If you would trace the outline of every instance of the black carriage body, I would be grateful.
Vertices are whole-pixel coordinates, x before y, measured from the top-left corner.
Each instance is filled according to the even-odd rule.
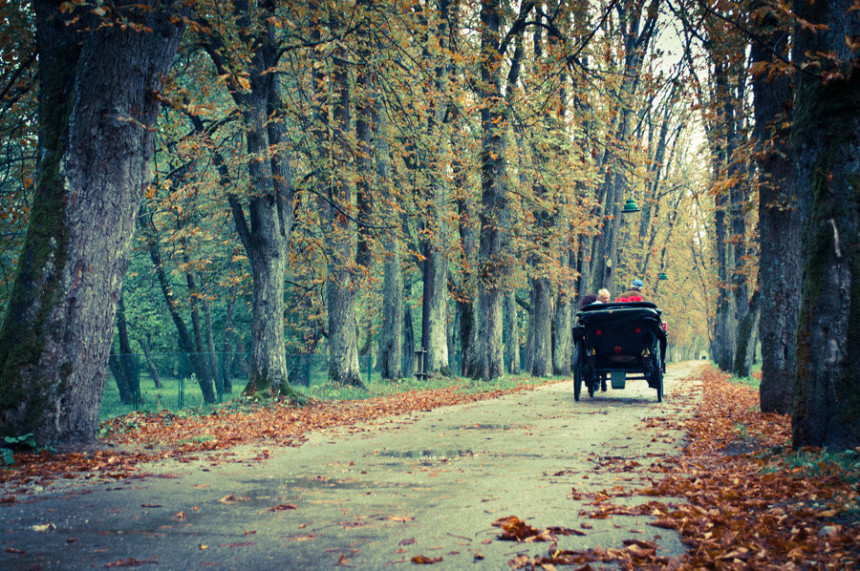
[[[574,331],[575,350],[574,355],[574,370],[575,396],[578,401],[580,383],[584,383],[592,396],[596,387],[614,372],[624,372],[627,379],[644,379],[658,391],[658,401],[662,401],[662,379],[665,368],[665,353],[667,338],[662,323],[660,310],[651,302],[625,302],[623,303],[595,304],[584,307],[577,315],[577,321]]]

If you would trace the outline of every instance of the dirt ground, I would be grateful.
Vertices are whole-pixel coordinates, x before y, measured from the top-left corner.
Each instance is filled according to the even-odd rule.
[[[647,516],[589,517],[589,492],[647,486],[666,457],[680,454],[684,435],[655,420],[679,420],[693,413],[700,398],[699,363],[691,362],[668,366],[663,404],[644,381],[629,381],[625,389],[603,392],[575,403],[570,380],[496,399],[379,420],[371,423],[311,433],[307,442],[298,448],[243,447],[209,454],[190,462],[163,461],[139,466],[142,477],[119,481],[65,480],[15,496],[15,501],[0,504],[3,534],[0,567],[7,569],[75,569],[156,565],[161,569],[330,569],[338,567],[373,569],[405,567],[420,561],[433,561],[436,569],[508,569],[510,561],[520,555],[547,555],[548,543],[502,541],[494,521],[513,514],[535,528],[557,527],[578,530],[574,535],[558,535],[558,549],[620,548],[630,538],[659,544],[658,555],[672,559],[685,550],[675,531],[650,526]],[[647,499],[625,496],[625,506]]]

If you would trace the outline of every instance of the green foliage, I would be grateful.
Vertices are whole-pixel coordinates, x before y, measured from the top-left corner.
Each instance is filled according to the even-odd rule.
[[[822,477],[830,475],[837,475],[848,481],[860,483],[860,455],[857,451],[852,450],[836,453],[831,452],[826,449],[815,449],[811,448],[796,451],[786,459],[787,469],[796,470],[797,477]]]
[[[54,449],[50,447],[41,447],[39,446],[33,433],[29,433],[18,436],[4,436],[5,447],[0,447],[0,465],[9,466],[14,464],[14,450],[34,450],[38,451],[43,450],[54,452]]]

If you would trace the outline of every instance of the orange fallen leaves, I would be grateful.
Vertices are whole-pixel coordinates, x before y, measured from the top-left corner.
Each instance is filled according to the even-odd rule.
[[[417,564],[434,564],[443,561],[443,557],[430,557],[422,555],[418,555],[411,558],[412,563]]]
[[[624,540],[624,549],[603,549],[599,547],[580,551],[562,551],[552,548],[547,556],[532,557],[522,554],[508,563],[513,568],[551,568],[558,565],[587,565],[592,562],[617,563],[621,568],[650,569],[714,569],[854,568],[860,560],[860,524],[857,517],[859,495],[856,472],[848,474],[835,463],[819,462],[813,471],[792,465],[793,452],[789,449],[790,419],[784,416],[760,413],[757,391],[743,385],[728,383],[728,376],[712,370],[705,372],[703,401],[696,415],[679,427],[676,420],[660,418],[645,419],[649,428],[686,428],[688,443],[681,458],[662,458],[662,464],[648,468],[657,473],[650,489],[626,491],[615,488],[587,494],[573,490],[573,499],[592,499],[593,510],[580,512],[584,516],[601,520],[616,515],[647,515],[657,518],[649,525],[678,531],[689,550],[683,558],[658,557],[656,543],[632,539]],[[539,532],[512,516],[493,522],[513,537],[498,536],[502,539],[535,537]],[[684,499],[686,503],[666,504],[657,500],[633,507],[617,505],[610,501],[632,494]],[[597,462],[606,471],[628,471],[632,464],[625,462]]]
[[[173,458],[180,461],[197,461],[199,453],[210,452],[209,460],[216,462],[240,461],[224,449],[243,444],[264,443],[269,447],[300,446],[304,441],[306,432],[354,424],[416,411],[428,411],[438,407],[486,400],[510,393],[533,389],[534,385],[522,385],[514,388],[473,394],[464,393],[460,387],[421,390],[358,401],[319,401],[300,407],[288,401],[272,401],[252,404],[247,402],[244,410],[233,411],[226,406],[203,416],[182,416],[165,410],[158,412],[134,412],[103,423],[102,428],[108,435],[100,440],[95,449],[77,452],[52,453],[45,451],[38,453],[23,452],[15,454],[15,463],[10,469],[0,470],[0,483],[12,482],[23,487],[33,482],[43,485],[57,478],[68,477],[123,479],[136,476],[136,464],[163,458]],[[265,449],[255,460],[264,461],[270,453]]]

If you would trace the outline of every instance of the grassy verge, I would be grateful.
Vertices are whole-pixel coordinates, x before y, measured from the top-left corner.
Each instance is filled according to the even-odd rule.
[[[394,380],[385,380],[375,376],[365,383],[366,389],[336,384],[320,376],[313,379],[309,387],[296,386],[292,387],[311,401],[356,401],[402,394],[410,391],[431,390],[454,388],[465,394],[472,394],[511,389],[522,386],[538,385],[565,378],[536,378],[529,376],[508,376],[490,381],[475,380],[463,377],[432,377],[424,381],[413,377]],[[102,422],[123,416],[133,412],[154,412],[167,411],[182,416],[198,414],[208,414],[221,408],[236,409],[248,404],[249,399],[241,395],[243,383],[237,382],[232,393],[224,396],[221,403],[206,404],[195,381],[186,378],[182,383],[177,379],[162,380],[162,388],[157,389],[145,377],[141,382],[141,400],[139,404],[122,404],[115,383],[109,382],[105,388],[100,416]]]

